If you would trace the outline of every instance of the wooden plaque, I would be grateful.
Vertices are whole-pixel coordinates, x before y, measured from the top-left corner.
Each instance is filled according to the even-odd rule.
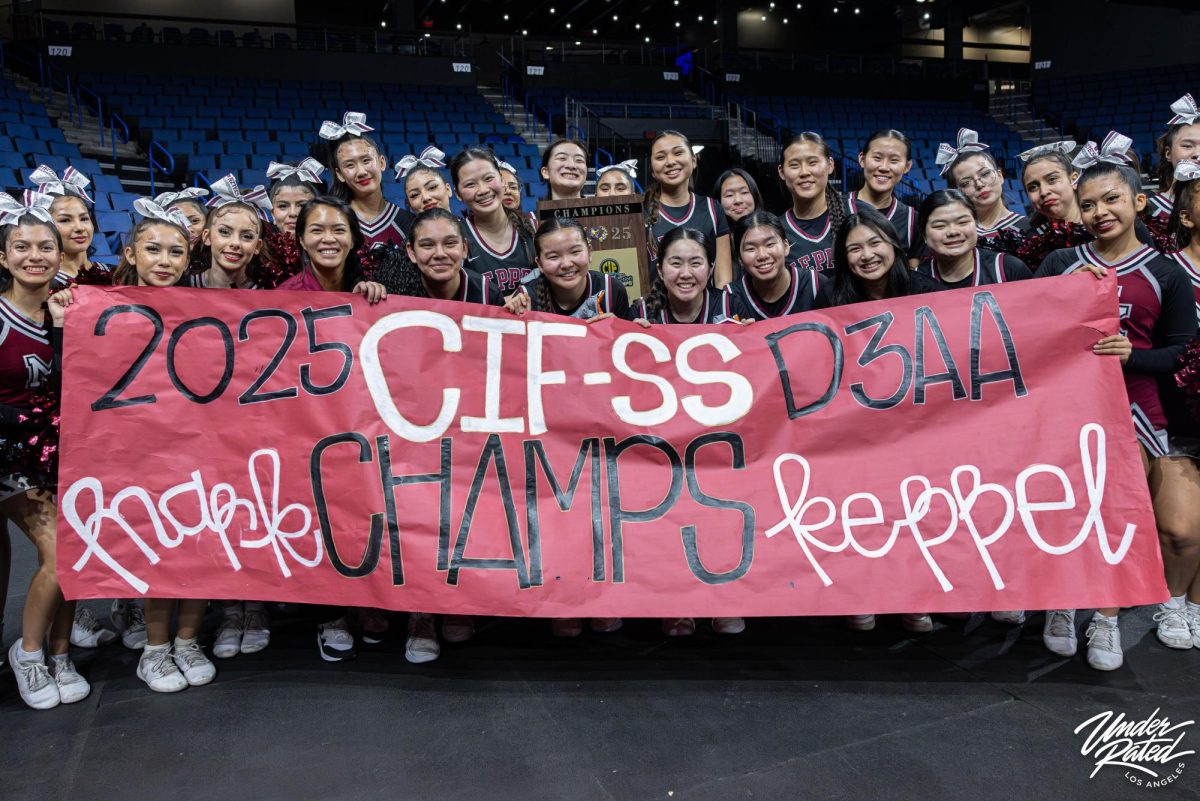
[[[598,198],[593,197],[567,200],[543,200],[538,202],[536,215],[539,223],[557,217],[568,217],[578,220],[587,234],[592,250],[591,269],[615,275],[624,286],[631,302],[649,289],[649,267],[642,199],[639,194]]]

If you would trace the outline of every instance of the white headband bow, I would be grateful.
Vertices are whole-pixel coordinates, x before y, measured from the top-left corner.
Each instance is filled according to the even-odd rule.
[[[153,202],[165,209],[175,203],[182,200],[194,200],[198,201],[209,194],[209,190],[198,187],[191,187],[178,191],[161,193],[153,198]]]
[[[631,159],[623,162],[606,165],[596,170],[596,178],[598,179],[605,173],[614,169],[619,169],[629,174],[631,178],[636,179],[636,175],[638,163],[637,159]]]
[[[1073,166],[1081,170],[1086,169],[1101,162],[1105,162],[1129,167],[1134,161],[1130,153],[1133,144],[1130,138],[1112,130],[1105,138],[1099,147],[1092,141],[1087,142],[1081,149],[1072,162]]]
[[[323,186],[323,180],[319,177],[325,168],[321,163],[312,157],[308,157],[295,166],[288,164],[271,161],[266,172],[267,177],[272,180],[281,181],[295,175],[302,181]]]
[[[1075,149],[1076,143],[1071,139],[1062,141],[1036,146],[1019,154],[1018,158],[1023,162],[1028,162],[1034,158],[1043,155],[1056,152],[1059,153],[1068,154]]]
[[[346,111],[343,116],[343,120],[340,125],[332,121],[323,121],[319,131],[319,136],[324,139],[331,140],[336,140],[347,134],[357,136],[375,130],[365,124],[366,117],[365,113]]]
[[[39,165],[29,176],[30,181],[37,185],[37,191],[46,194],[59,196],[70,194],[83,198],[88,203],[93,202],[86,189],[91,182],[86,176],[68,165],[61,178],[49,167],[45,165]]]
[[[498,160],[496,165],[503,171],[507,171],[512,173],[515,175],[517,174],[517,170],[514,166],[507,162]]]
[[[1200,117],[1200,112],[1195,101],[1190,93],[1184,95],[1171,105],[1170,108],[1174,115],[1167,125],[1185,124],[1190,125],[1195,123]]]
[[[137,198],[133,203],[134,210],[146,218],[150,218],[176,225],[183,229],[184,233],[190,237],[189,223],[184,213],[178,208],[168,209],[154,199],[147,197]]]
[[[248,204],[268,212],[272,209],[265,186],[259,185],[247,192],[242,192],[233,174],[229,174],[210,185],[214,195],[207,205],[211,207],[218,207],[237,202]]]
[[[0,225],[13,225],[18,223],[23,216],[31,215],[44,222],[52,223],[53,219],[50,209],[54,199],[51,195],[32,190],[24,190],[21,202],[7,193],[0,193]]]
[[[1200,179],[1200,164],[1189,159],[1179,161],[1176,165],[1174,172],[1174,179],[1178,182],[1185,182]]]
[[[946,143],[940,143],[935,161],[941,168],[940,172],[943,176],[948,170],[952,162],[962,154],[979,152],[990,147],[978,141],[978,133],[972,129],[960,128],[957,134],[957,147]]]
[[[436,169],[445,167],[444,159],[446,154],[434,146],[430,145],[423,150],[419,156],[407,155],[401,158],[395,165],[395,175],[398,180],[404,177],[413,170],[419,167],[424,167]]]

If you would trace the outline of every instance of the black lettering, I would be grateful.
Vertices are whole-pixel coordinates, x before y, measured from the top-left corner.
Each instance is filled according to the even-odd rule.
[[[914,403],[918,405],[925,404],[926,387],[934,384],[950,382],[954,401],[966,398],[966,391],[938,320],[930,307],[922,306],[916,310],[914,324],[916,340],[915,347],[915,360]],[[927,324],[947,371],[942,373],[927,374],[925,368],[925,328]]]
[[[249,337],[249,324],[254,320],[266,318],[276,318],[284,320],[285,332],[278,350],[255,381],[238,397],[239,406],[279,399],[297,397],[298,391],[295,386],[259,394],[258,390],[270,379],[285,357],[296,337],[297,325],[295,318],[290,314],[280,309],[257,309],[244,316],[239,325],[238,338],[239,342],[247,341]]]
[[[348,304],[314,310],[310,307],[302,310],[302,315],[308,340],[308,351],[310,355],[322,352],[336,352],[342,355],[343,363],[339,373],[332,383],[325,385],[315,385],[311,379],[311,368],[309,364],[305,364],[300,367],[301,385],[306,393],[316,396],[331,394],[341,389],[348,379],[353,363],[353,353],[349,346],[341,342],[317,342],[315,324],[320,320],[353,315],[353,308]]]
[[[142,305],[117,305],[105,309],[97,320],[94,331],[94,336],[104,336],[109,322],[115,316],[128,313],[140,315],[150,320],[153,326],[153,335],[134,361],[113,386],[91,405],[93,412],[145,404],[156,403],[156,395],[152,394],[117,400],[117,397],[126,390],[145,366],[161,340],[164,330],[162,318],[155,309]]]
[[[168,342],[166,354],[166,366],[169,379],[178,391],[190,401],[201,404],[207,404],[220,397],[229,385],[234,369],[234,346],[231,332],[221,320],[211,317],[201,317],[181,323],[172,333]],[[204,395],[195,392],[182,381],[177,373],[175,365],[175,351],[184,334],[200,327],[212,327],[217,331],[222,341],[225,362],[221,378],[210,392]]]
[[[625,522],[646,522],[660,519],[674,506],[681,494],[683,482],[683,466],[679,455],[671,445],[661,438],[650,435],[634,435],[618,443],[612,438],[604,438],[607,474],[613,572],[613,582],[624,582],[623,541],[622,527]],[[671,467],[671,482],[663,501],[646,510],[626,510],[621,505],[619,476],[617,463],[620,455],[629,449],[639,445],[654,447],[667,456]]]
[[[859,367],[865,367],[877,359],[889,354],[898,356],[902,363],[902,375],[900,384],[895,392],[886,398],[876,399],[869,396],[861,382],[852,384],[850,388],[852,395],[859,404],[870,409],[884,410],[892,408],[901,402],[906,395],[912,382],[912,355],[899,343],[878,347],[895,319],[891,312],[885,312],[845,327],[845,334],[850,335],[877,326],[866,347],[857,360]]]
[[[681,529],[685,555],[688,565],[694,576],[706,584],[715,585],[730,583],[739,579],[747,573],[752,563],[754,552],[755,512],[751,505],[742,501],[727,500],[708,495],[700,488],[695,472],[695,457],[700,448],[713,443],[724,442],[729,445],[732,453],[732,469],[743,470],[745,466],[743,441],[738,434],[730,432],[715,432],[700,436],[690,443],[685,452],[685,473],[689,493],[695,502],[709,508],[738,510],[742,516],[741,545],[741,558],[737,566],[725,573],[714,573],[703,566],[698,553],[696,527],[692,524]]]
[[[530,585],[527,565],[524,559],[520,528],[512,495],[501,438],[496,434],[490,434],[481,455],[472,481],[463,515],[455,542],[453,554],[446,580],[448,585],[457,585],[460,569],[501,570],[515,570],[520,589],[528,589]],[[512,559],[494,558],[476,558],[464,556],[476,507],[489,466],[493,461],[508,529]]]
[[[385,436],[378,436],[376,442],[379,459],[380,478],[385,502],[385,519],[387,523],[394,585],[400,586],[404,584],[403,557],[402,546],[398,524],[394,489],[398,486],[406,486],[411,484],[440,483],[438,570],[445,570],[447,563],[446,552],[449,546],[452,439],[446,438],[441,439],[439,472],[399,476],[392,474],[389,438]]]
[[[540,440],[528,440],[523,443],[526,474],[525,496],[530,568],[530,581],[533,586],[542,586],[542,566],[540,542],[540,522],[537,473],[538,462],[551,488],[560,511],[566,512],[571,509],[585,463],[590,462],[591,474],[590,490],[593,567],[593,580],[599,582],[605,581],[605,567],[601,494],[600,439],[595,437],[582,440],[565,492],[556,476]]]
[[[335,445],[345,443],[356,443],[359,447],[358,463],[371,462],[370,444],[366,437],[357,432],[343,432],[322,438],[314,447],[310,456],[310,478],[318,520],[325,549],[332,565],[341,575],[352,578],[364,577],[374,572],[379,560],[382,536],[382,515],[376,513],[371,516],[370,530],[362,558],[357,566],[348,565],[341,557],[336,544],[329,518],[323,482],[322,459],[325,450]]]
[[[1022,397],[1028,394],[1022,375],[1015,347],[1010,330],[997,301],[990,291],[976,292],[973,298],[971,317],[971,339],[970,366],[971,400],[976,401],[982,399],[982,386],[988,383],[1008,381],[1013,382],[1013,389],[1015,397]],[[982,332],[982,312],[986,306],[1004,344],[1009,369],[980,374],[980,352]]]
[[[766,340],[772,352],[780,378],[789,419],[796,419],[820,410],[829,404],[835,395],[840,384],[843,370],[844,357],[842,344],[836,334],[825,324],[813,322],[797,323],[777,332],[767,335]],[[805,331],[811,331],[819,333],[829,341],[834,359],[834,368],[828,385],[822,396],[815,401],[801,408],[796,408],[787,364],[783,357],[779,344],[786,337]]]

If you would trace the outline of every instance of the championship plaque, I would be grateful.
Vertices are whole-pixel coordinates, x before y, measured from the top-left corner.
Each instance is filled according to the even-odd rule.
[[[649,269],[642,199],[639,194],[608,197],[538,201],[537,218],[539,223],[557,217],[575,218],[584,228],[592,250],[591,269],[614,275],[622,283],[631,301],[641,296],[649,287]]]

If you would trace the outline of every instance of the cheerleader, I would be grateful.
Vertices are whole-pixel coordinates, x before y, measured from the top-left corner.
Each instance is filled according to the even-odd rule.
[[[71,167],[67,167],[61,179],[51,168],[40,164],[29,176],[30,182],[34,184],[39,192],[56,197],[50,210],[63,242],[63,262],[54,278],[52,290],[68,286],[82,270],[97,268],[88,258],[93,251],[93,240],[97,226],[91,206],[92,200],[87,191],[91,180]]]
[[[387,167],[387,160],[375,142],[365,134],[374,130],[365,123],[365,114],[346,111],[341,124],[331,121],[324,121],[319,131],[325,153],[324,163],[331,167],[334,177],[332,195],[348,203],[358,217],[365,244],[369,247],[385,243],[403,244],[412,216],[408,211],[387,200],[382,191],[383,174]]]
[[[395,166],[396,179],[403,185],[406,199],[411,213],[416,214],[438,207],[450,212],[453,191],[449,183],[441,171],[445,166],[445,154],[433,146],[428,146],[419,156],[407,155],[400,159]]]
[[[1075,149],[1075,141],[1065,140],[1038,146],[1021,153],[1018,157],[1022,163],[1022,183],[1034,214],[1029,221],[1030,228],[1036,231],[1051,222],[1080,223],[1081,218],[1073,185],[1079,176],[1068,155]]]
[[[645,193],[645,215],[651,254],[650,272],[653,279],[657,272],[657,247],[666,233],[675,227],[686,227],[700,230],[715,243],[715,287],[722,288],[733,279],[732,254],[729,239],[729,225],[716,200],[692,192],[691,186],[697,159],[686,136],[676,131],[667,130],[657,134],[650,144],[650,173],[653,180]]]
[[[831,273],[822,277],[821,291],[816,304],[816,308],[826,308],[938,291],[943,287],[920,272],[907,269],[904,254],[894,228],[884,216],[872,208],[861,207],[858,212],[849,215],[838,230],[834,245],[834,261]],[[930,631],[933,625],[927,614],[902,615],[902,624],[911,631]],[[848,618],[849,627],[858,630],[874,629],[875,615],[859,615]]]
[[[1170,108],[1174,115],[1168,123],[1166,132],[1157,140],[1157,149],[1160,160],[1158,167],[1158,179],[1161,190],[1150,196],[1148,205],[1151,216],[1163,219],[1170,219],[1177,194],[1175,171],[1178,164],[1185,161],[1200,161],[1200,112],[1190,92],[1178,99]]]
[[[179,209],[186,220],[191,243],[194,248],[198,244],[207,218],[207,209],[202,199],[210,194],[209,190],[197,187],[192,187],[181,190],[165,192],[154,197],[154,202],[165,210]]]
[[[978,217],[974,206],[964,193],[955,188],[933,192],[922,202],[918,215],[918,229],[923,237],[930,255],[918,268],[921,273],[947,288],[988,285],[1031,278],[1032,274],[1028,267],[1016,257],[978,247],[980,237]]]
[[[788,263],[789,247],[784,228],[778,217],[766,211],[757,211],[737,221],[734,235],[742,275],[729,286],[732,308],[740,319],[769,319],[813,309],[817,298],[819,284],[817,271],[800,269]]]
[[[782,217],[789,246],[789,266],[804,270],[822,271],[832,267],[832,248],[835,235],[846,215],[843,199],[830,181],[836,167],[831,149],[819,133],[808,131],[794,136],[783,149],[778,174],[791,198],[792,205]]]
[[[464,150],[452,158],[449,165],[452,183],[458,196],[468,208],[466,223],[468,234],[469,268],[478,273],[490,275],[505,295],[509,294],[533,268],[532,226],[529,217],[516,210],[507,208],[501,203],[502,189],[498,162],[490,151],[473,147]]]
[[[1200,563],[1200,476],[1190,458],[1175,458],[1156,379],[1172,375],[1186,346],[1197,334],[1195,299],[1188,276],[1178,264],[1139,241],[1134,223],[1147,202],[1128,151],[1129,139],[1111,133],[1100,148],[1089,141],[1072,164],[1082,172],[1075,190],[1083,224],[1095,238],[1095,242],[1053,252],[1040,266],[1038,275],[1056,275],[1075,271],[1090,263],[1116,272],[1120,293],[1120,333],[1100,340],[1093,349],[1096,354],[1117,356],[1121,361],[1137,434],[1151,487],[1170,601],[1159,605],[1157,637],[1170,648],[1192,648],[1192,638],[1187,617],[1186,597]],[[1099,670],[1116,670],[1124,662],[1116,607],[1096,610],[1088,627],[1088,664]],[[1048,648],[1059,655],[1070,656],[1077,650],[1073,610],[1049,610],[1043,636]]]
[[[915,267],[923,249],[916,223],[915,211],[895,197],[895,190],[900,181],[912,168],[910,141],[904,133],[894,129],[881,129],[871,134],[857,160],[864,173],[864,186],[847,197],[848,212],[855,214],[863,203],[881,212],[896,229],[899,241],[911,267]]]
[[[271,161],[265,174],[270,181],[267,193],[271,217],[279,231],[286,236],[295,236],[296,221],[302,206],[324,192],[324,181],[321,175],[325,168],[317,159],[307,158],[295,166]]]
[[[522,183],[515,167],[504,161],[498,161],[502,188],[502,205],[506,208],[522,212]]]
[[[586,149],[579,141],[565,138],[553,140],[543,153],[540,171],[541,179],[547,183],[546,200],[581,199],[583,188],[587,181],[588,173]]]
[[[957,145],[941,144],[936,155],[936,163],[950,186],[955,187],[970,201],[976,212],[978,236],[985,239],[994,238],[1002,229],[1021,233],[1029,230],[1029,221],[1024,215],[1008,210],[1003,199],[1005,173],[988,151],[989,146],[978,141],[978,132],[963,127],[957,132]]]
[[[192,288],[215,288],[255,289],[259,287],[271,255],[266,239],[266,224],[263,212],[269,212],[271,207],[267,191],[261,185],[244,194],[231,174],[212,184],[214,196],[209,202],[210,207],[191,269],[184,278],[183,285]]]
[[[0,195],[0,371],[0,445],[6,462],[0,470],[0,516],[24,532],[38,551],[38,566],[31,580],[24,608],[21,635],[7,652],[22,700],[34,710],[80,701],[90,693],[90,684],[77,672],[68,654],[75,604],[64,600],[55,571],[57,509],[53,476],[39,477],[19,462],[33,460],[22,452],[29,434],[21,420],[32,414],[39,388],[57,380],[58,363],[44,306],[63,255],[63,242],[50,212],[53,197],[28,190],[24,196],[26,205],[7,195]]]
[[[596,170],[596,197],[623,196],[637,194],[636,185],[637,162],[634,158],[626,161],[601,167]]]
[[[739,168],[730,168],[720,175],[715,183],[713,195],[718,199],[725,213],[730,227],[738,220],[756,210],[763,208],[763,200],[757,184],[749,173]]]

